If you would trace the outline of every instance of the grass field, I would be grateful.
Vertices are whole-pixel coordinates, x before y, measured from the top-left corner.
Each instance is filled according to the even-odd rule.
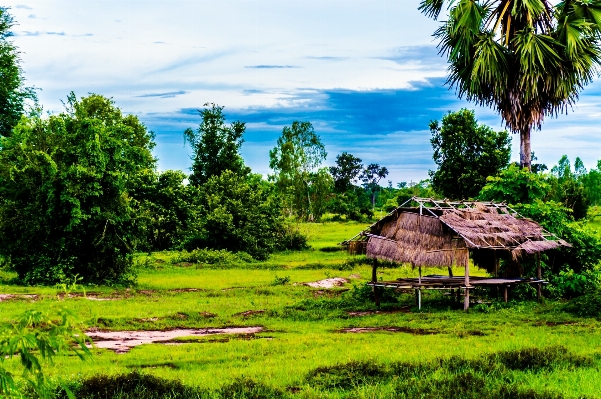
[[[593,318],[578,318],[564,311],[561,303],[511,302],[509,306],[496,302],[474,306],[469,312],[463,312],[443,293],[424,294],[424,309],[417,311],[411,294],[392,295],[377,313],[364,285],[371,273],[370,266],[352,260],[345,252],[330,250],[336,243],[352,236],[366,226],[359,224],[326,223],[301,226],[310,239],[311,250],[273,255],[267,262],[217,266],[172,264],[175,252],[138,256],[139,272],[138,285],[130,289],[87,287],[84,296],[81,287],[48,288],[15,286],[9,283],[12,274],[0,273],[1,294],[34,294],[38,297],[15,297],[1,302],[1,321],[10,321],[27,309],[41,310],[52,315],[65,308],[73,312],[84,327],[116,331],[245,326],[262,326],[264,331],[253,335],[210,336],[181,339],[182,345],[149,344],[136,347],[124,354],[94,348],[92,358],[84,362],[73,356],[59,356],[46,370],[52,380],[70,381],[74,386],[97,374],[116,376],[138,370],[143,376],[152,375],[179,381],[187,387],[198,388],[189,397],[393,398],[414,397],[601,398],[601,322]],[[327,289],[312,288],[301,284],[332,277],[341,277],[350,281],[342,287]],[[379,276],[384,279],[415,275],[417,271],[407,267],[381,269]],[[350,328],[363,328],[362,332],[343,332]],[[433,268],[432,273],[447,273]]]

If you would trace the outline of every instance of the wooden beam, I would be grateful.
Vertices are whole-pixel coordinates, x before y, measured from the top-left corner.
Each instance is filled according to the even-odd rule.
[[[469,308],[469,278],[469,250],[465,249],[468,251],[468,257],[467,262],[465,268],[465,272],[464,287],[465,285],[464,292],[464,311],[467,311]]]
[[[373,258],[372,275],[372,283],[377,283],[377,270],[378,262],[377,258]],[[381,306],[380,305],[380,300],[378,288],[374,286],[372,286],[372,292],[374,296],[374,300],[377,307]]]
[[[537,255],[537,278],[542,281],[542,276],[541,263],[540,256],[541,258],[540,252],[538,252]],[[538,301],[541,301],[542,295],[542,284],[538,282],[537,287],[537,297]]]

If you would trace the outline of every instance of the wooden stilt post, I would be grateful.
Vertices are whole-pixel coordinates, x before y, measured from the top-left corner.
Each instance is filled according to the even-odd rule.
[[[541,252],[537,253],[537,277],[540,281],[542,278],[542,274],[540,257],[540,253]],[[537,297],[538,301],[541,301],[542,295],[542,284],[538,282],[537,289]]]
[[[466,262],[465,271],[465,275],[464,286],[465,284],[464,293],[464,309],[466,312],[469,308],[469,278],[469,251],[466,247],[466,251],[468,251],[467,264]]]
[[[496,254],[496,250],[493,250],[495,266],[495,270],[494,274],[496,278],[499,278],[499,259],[498,259]],[[498,285],[496,286],[497,300],[499,299],[499,287]]]
[[[376,258],[373,258],[372,273],[372,282],[375,286],[372,286],[372,290],[374,297],[375,304],[379,307],[380,305],[380,299],[378,290],[376,286],[375,285],[377,282],[377,270],[378,262]]]
[[[505,285],[504,288],[504,294],[503,292],[504,302],[507,303],[508,301],[508,287],[510,286]]]
[[[417,291],[418,306],[418,310],[421,310],[421,294],[422,286],[421,288],[422,271],[421,264],[419,267],[419,276],[418,281],[420,285]]]

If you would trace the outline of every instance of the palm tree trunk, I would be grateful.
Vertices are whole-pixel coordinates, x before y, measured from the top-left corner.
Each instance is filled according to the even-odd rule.
[[[520,131],[520,168],[528,168],[529,171],[531,171],[531,142],[530,135],[531,131],[530,127],[526,127]]]

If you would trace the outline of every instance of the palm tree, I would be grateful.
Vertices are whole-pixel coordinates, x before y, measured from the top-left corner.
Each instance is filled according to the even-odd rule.
[[[601,53],[601,0],[565,0],[554,6],[547,0],[422,0],[419,9],[428,16],[437,19],[445,3],[449,3],[449,17],[433,35],[440,40],[439,51],[449,59],[449,76],[446,83],[455,88],[459,96],[480,105],[490,106],[500,114],[509,130],[520,135],[520,165],[530,169],[531,161],[530,135],[533,128],[540,129],[546,115],[556,116],[569,110],[577,101],[579,92],[599,73]]]

